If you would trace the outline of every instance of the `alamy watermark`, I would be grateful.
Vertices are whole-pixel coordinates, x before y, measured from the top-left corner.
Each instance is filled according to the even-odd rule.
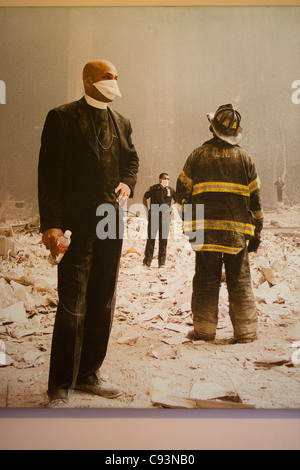
[[[0,366],[4,366],[7,365],[7,360],[5,344],[1,339],[0,342]]]
[[[111,204],[102,204],[97,207],[96,216],[100,218],[96,228],[96,233],[98,238],[102,240],[107,239],[139,239],[155,238],[159,231],[162,239],[167,239],[172,236],[176,239],[181,239],[185,234],[192,246],[197,245],[197,247],[202,246],[204,242],[204,230],[202,221],[204,220],[204,204],[185,204],[183,211],[180,205],[176,205],[173,210],[166,204],[151,204],[151,210],[148,212],[143,204],[133,204],[127,210],[127,205],[117,208]],[[130,224],[124,222],[130,219]],[[140,228],[142,223],[144,230]],[[173,225],[171,231],[171,222]],[[125,217],[128,213],[128,218]]]
[[[0,80],[0,104],[6,104],[6,85],[4,81]]]
[[[291,86],[292,88],[297,90],[293,92],[292,95],[291,99],[293,104],[299,104],[300,102],[300,80],[296,80],[294,81],[293,81]]]
[[[293,104],[299,104],[300,102],[300,80],[294,80],[292,83],[291,88],[296,90],[292,93],[291,99]],[[0,79],[0,104],[6,104],[6,85],[4,81]]]

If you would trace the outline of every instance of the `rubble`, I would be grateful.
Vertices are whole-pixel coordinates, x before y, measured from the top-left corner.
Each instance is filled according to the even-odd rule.
[[[5,220],[14,218],[17,220],[27,220],[31,217],[32,211],[32,204],[24,201],[18,201],[14,200],[10,194],[7,194],[2,201],[0,199],[0,218]]]
[[[193,399],[233,399],[236,395],[233,390],[225,390],[224,387],[212,382],[196,382],[193,386],[190,393],[190,398]]]
[[[4,236],[0,236],[0,256],[16,256],[17,252],[17,247],[16,242],[13,238]]]
[[[135,238],[134,247],[131,239],[125,244],[120,283],[118,303],[118,312],[134,314],[137,299],[130,299],[133,284],[139,292],[135,318],[147,328],[151,327],[162,331],[169,328],[174,331],[185,334],[191,326],[191,283],[194,273],[194,259],[191,248],[184,237],[174,243],[170,242],[168,249],[168,259],[169,266],[167,271],[161,271],[155,267],[155,260],[150,270],[145,269],[141,262],[136,264],[135,259],[141,260],[143,253],[145,241]],[[258,252],[250,255],[253,286],[260,314],[264,315],[269,306],[269,312],[276,313],[275,306],[280,305],[287,310],[293,308],[295,301],[300,298],[300,277],[298,271],[298,265],[300,261],[300,252],[295,241],[288,239],[280,239],[266,230],[263,234],[263,241]],[[220,291],[220,317],[226,317],[228,310],[228,301],[226,289]],[[138,222],[140,232],[145,233],[145,226],[142,218]],[[163,300],[168,304],[167,310],[161,307]],[[178,232],[178,228],[173,227],[173,234]],[[125,295],[130,291],[130,296]],[[129,225],[133,225],[132,220]],[[139,283],[139,278],[143,280]]]
[[[158,268],[156,255],[150,269],[145,268],[142,263],[147,233],[147,222],[141,217],[127,217],[128,237],[124,239],[111,346],[119,358],[105,361],[111,373],[120,368],[120,379],[137,392],[128,391],[120,407],[142,402],[145,406],[155,406],[173,408],[256,408],[255,394],[249,398],[246,393],[254,373],[274,374],[279,370],[286,369],[288,376],[283,378],[299,385],[295,374],[299,372],[300,306],[300,250],[298,232],[293,229],[293,237],[278,236],[268,229],[263,231],[261,244],[257,253],[250,253],[250,262],[253,286],[259,312],[259,324],[261,329],[273,327],[273,336],[268,336],[269,328],[261,342],[237,346],[232,350],[225,341],[233,335],[228,310],[228,295],[226,287],[226,276],[222,277],[219,304],[219,320],[216,341],[209,344],[203,341],[192,342],[186,338],[186,334],[192,327],[191,297],[195,263],[194,255],[191,247],[181,232],[181,226],[174,218],[172,221],[166,268],[162,270]],[[7,221],[1,226],[0,247],[0,372],[46,367],[49,356],[50,342],[57,302],[57,269],[47,262],[48,252],[42,244],[38,216],[24,221]],[[186,388],[183,392],[172,383],[170,374],[167,379],[159,379],[158,375],[166,376],[169,370],[177,377],[181,376]],[[249,373],[238,389],[232,380],[229,387],[227,371],[232,379],[238,366],[241,375]],[[262,402],[276,406],[277,401],[286,399],[283,391],[279,392],[276,400],[265,392]],[[10,406],[13,387],[6,388],[4,383],[5,402]],[[273,226],[281,230],[283,223],[274,224],[274,214],[270,214]],[[262,385],[255,391],[263,394],[268,387]],[[135,401],[139,390],[143,390],[142,397]],[[253,355],[244,356],[242,352],[251,350]],[[138,377],[134,386],[135,375],[143,373],[143,377]],[[291,403],[300,405],[298,396]],[[151,386],[147,390],[146,377]],[[285,229],[291,225],[287,220]],[[217,369],[219,381],[214,374]]]
[[[287,336],[286,336],[288,340],[295,341],[300,340],[300,323],[297,323],[292,329],[288,331]]]
[[[7,307],[0,310],[0,320],[3,324],[14,323],[23,323],[27,318],[26,311],[24,307],[24,302],[20,301],[10,305]]]
[[[4,367],[9,366],[12,364],[12,361],[8,354],[6,353],[6,349],[5,344],[1,339],[0,342],[0,367]]]
[[[190,409],[195,408],[222,409],[220,408],[233,409],[246,408],[251,409],[256,408],[252,405],[249,405],[239,402],[237,397],[233,391],[227,392],[221,387],[216,384],[210,383],[201,384],[201,383],[194,384],[189,395],[186,396],[175,393],[170,389],[170,385],[167,380],[158,377],[152,380],[149,386],[149,391],[152,403],[155,406],[166,408],[177,408]]]
[[[291,357],[291,361],[295,367],[300,366],[300,349],[296,349],[298,350],[294,351]]]
[[[290,363],[290,359],[287,357],[268,356],[260,358],[254,361],[255,366],[267,368],[270,368],[274,366],[279,366]]]
[[[44,357],[44,353],[40,351],[29,350],[31,351],[27,351],[24,355],[24,360],[26,363],[31,365],[36,364],[41,364],[44,360],[43,355]]]

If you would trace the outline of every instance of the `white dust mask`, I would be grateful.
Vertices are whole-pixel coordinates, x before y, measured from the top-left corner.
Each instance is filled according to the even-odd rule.
[[[169,181],[165,179],[161,181],[161,185],[165,188],[169,185]]]
[[[105,96],[108,99],[112,100],[117,96],[122,97],[118,84],[116,80],[104,80],[93,84],[101,94]]]

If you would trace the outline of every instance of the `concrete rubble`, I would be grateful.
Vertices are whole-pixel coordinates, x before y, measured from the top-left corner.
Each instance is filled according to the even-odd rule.
[[[133,244],[132,240],[126,240],[126,250],[123,256],[123,275],[121,279],[121,286],[118,307],[119,314],[126,313],[134,321],[150,321],[165,328],[168,323],[179,323],[178,331],[185,332],[184,325],[191,314],[190,307],[191,283],[194,273],[194,257],[190,246],[185,238],[182,237],[174,242],[170,241],[168,251],[168,271],[155,269],[155,260],[153,264],[154,268],[150,270],[144,269],[139,262],[135,264],[135,260],[141,260],[145,243],[137,239]],[[250,255],[253,286],[260,313],[267,316],[268,310],[273,316],[279,305],[281,313],[285,309],[298,309],[300,297],[300,232],[293,238],[278,237],[266,230],[263,233],[263,240],[258,252]],[[227,291],[223,283],[220,294],[220,312],[221,316],[226,314],[227,300]],[[134,285],[134,281],[137,287],[135,295],[131,290],[130,295],[125,295],[128,291],[126,284]],[[151,304],[160,299],[159,308],[152,309]],[[146,231],[146,226],[142,218],[140,225]],[[141,276],[143,281],[142,290],[140,280]],[[178,226],[174,232],[179,233]]]
[[[143,352],[143,356],[150,358],[158,363],[163,360],[180,358],[183,346],[190,342],[185,335],[192,327],[192,316],[190,303],[192,283],[194,272],[194,255],[186,238],[182,235],[181,224],[176,218],[172,218],[170,240],[168,248],[168,262],[165,269],[158,269],[156,257],[150,270],[142,266],[147,230],[146,220],[141,217],[127,217],[128,234],[124,241],[120,272],[115,320],[112,336],[120,348],[138,348],[141,341],[140,331],[158,332],[159,341],[151,342]],[[20,360],[24,367],[37,367],[49,358],[49,347],[43,344],[43,337],[51,335],[57,302],[57,269],[47,262],[48,252],[42,245],[37,216],[26,223],[14,222],[0,226],[0,241],[0,368],[20,367]],[[250,254],[253,285],[258,307],[260,324],[266,326],[277,319],[278,324],[283,324],[286,317],[289,332],[284,339],[287,345],[285,354],[280,350],[277,357],[275,343],[270,357],[253,357],[253,367],[260,369],[283,365],[298,368],[300,364],[300,272],[300,234],[296,229],[293,236],[278,236],[266,228],[263,232],[263,240],[258,252]],[[240,400],[241,395],[211,381],[194,383],[190,395],[170,394],[162,382],[154,381],[148,390],[153,406],[176,407],[252,407],[252,403]],[[228,332],[228,301],[225,278],[220,289],[220,310],[218,332]],[[22,358],[15,359],[11,349],[14,341],[24,341],[29,337],[36,337],[39,341],[37,348],[28,348]],[[193,349],[203,347],[204,341],[193,342]],[[12,341],[8,352],[6,346],[8,341]],[[276,218],[276,213],[269,216]],[[208,406],[207,400],[212,400]]]

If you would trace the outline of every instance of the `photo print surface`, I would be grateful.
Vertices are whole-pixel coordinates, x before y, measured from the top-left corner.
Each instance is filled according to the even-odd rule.
[[[0,407],[5,408],[70,407],[74,408],[299,409],[300,400],[299,254],[300,207],[299,179],[300,117],[299,34],[300,7],[64,7],[1,8],[0,13],[1,28],[0,109]],[[57,241],[68,229],[72,236],[59,264],[49,263],[50,249],[57,254]],[[248,244],[255,239],[254,248],[248,252]]]

